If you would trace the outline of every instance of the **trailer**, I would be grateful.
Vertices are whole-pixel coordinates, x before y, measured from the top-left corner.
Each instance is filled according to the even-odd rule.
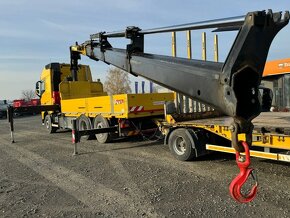
[[[170,110],[165,113],[165,119],[157,120],[158,125],[165,138],[164,139],[164,144],[169,146],[170,151],[175,158],[184,161],[192,160],[207,154],[211,151],[216,151],[230,153],[235,153],[235,149],[231,147],[232,130],[234,127],[232,124],[232,120],[229,116],[224,116],[214,111],[203,112],[192,114],[178,114],[176,111],[172,112],[172,106],[169,106]],[[290,113],[282,112],[264,112],[252,121],[254,126],[252,137],[252,145],[250,149],[250,156],[286,162],[290,162]],[[245,134],[238,134],[238,141],[245,141],[246,137]]]

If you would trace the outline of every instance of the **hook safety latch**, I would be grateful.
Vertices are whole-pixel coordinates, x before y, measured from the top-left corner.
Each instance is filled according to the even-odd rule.
[[[253,169],[249,168],[248,168],[250,164],[250,153],[248,145],[246,142],[242,141],[241,143],[245,150],[245,156],[244,160],[240,160],[244,157],[240,155],[240,152],[236,151],[236,160],[237,164],[240,169],[240,173],[237,176],[231,183],[229,189],[231,195],[237,202],[242,203],[246,203],[250,202],[255,198],[257,193],[258,183],[257,179],[253,172]],[[252,175],[252,176],[255,181],[255,183],[251,190],[245,195],[241,193],[241,189],[242,187],[245,183],[250,175]]]

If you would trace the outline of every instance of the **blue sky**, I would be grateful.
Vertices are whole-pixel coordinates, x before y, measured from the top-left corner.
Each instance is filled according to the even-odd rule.
[[[1,47],[0,60],[0,99],[16,99],[21,97],[21,90],[34,89],[35,82],[39,79],[42,68],[50,62],[69,62],[69,46],[77,41],[81,43],[89,39],[89,35],[96,32],[122,30],[133,25],[144,29],[205,20],[243,15],[250,11],[263,10],[284,11],[290,9],[289,0],[272,1],[266,0],[258,0],[254,1],[246,0],[242,1],[222,0],[217,1],[201,0],[171,0],[154,0],[101,0],[52,0],[48,1],[32,0],[0,0],[0,43]],[[284,28],[275,39],[271,47],[268,60],[290,57],[290,25]],[[154,35],[145,37],[145,51],[160,54],[171,55],[171,35],[167,33]],[[82,57],[81,64],[90,64],[94,79],[100,78],[104,81],[108,69],[108,65]],[[224,61],[236,33],[219,33],[220,61]],[[200,59],[201,55],[201,31],[192,31],[193,47],[193,58]],[[177,33],[177,56],[186,57],[185,38],[185,33]],[[212,61],[212,34],[208,34],[208,59]],[[113,41],[113,45],[119,47],[125,47],[126,40]],[[137,80],[141,82],[141,78],[130,77],[133,84]]]

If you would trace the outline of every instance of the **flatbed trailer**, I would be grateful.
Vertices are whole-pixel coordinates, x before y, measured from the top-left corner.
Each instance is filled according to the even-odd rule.
[[[165,136],[164,143],[169,146],[171,152],[177,159],[184,160],[190,160],[208,153],[208,151],[215,151],[231,153],[235,153],[235,149],[231,147],[232,132],[232,118],[227,116],[218,116],[216,112],[212,111],[199,113],[195,113],[195,119],[192,119],[192,114],[167,114],[165,120],[158,120],[157,122],[162,132]],[[290,162],[290,113],[286,112],[263,112],[258,117],[253,120],[254,128],[252,136],[252,145],[250,148],[250,155],[256,157],[267,159]],[[238,134],[238,141],[245,141],[245,134]]]
[[[174,93],[145,93],[143,94],[121,94],[115,95],[94,97],[86,98],[82,98],[66,99],[62,100],[62,113],[64,113],[68,116],[79,116],[84,115],[88,117],[93,118],[97,115],[101,115],[105,118],[109,119],[113,117],[118,118],[128,119],[157,116],[163,115],[163,104],[167,101],[173,100]]]

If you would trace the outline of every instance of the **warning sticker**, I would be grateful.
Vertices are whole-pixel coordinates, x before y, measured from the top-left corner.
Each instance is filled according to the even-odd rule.
[[[123,104],[124,103],[124,99],[116,99],[114,103],[116,105]]]

